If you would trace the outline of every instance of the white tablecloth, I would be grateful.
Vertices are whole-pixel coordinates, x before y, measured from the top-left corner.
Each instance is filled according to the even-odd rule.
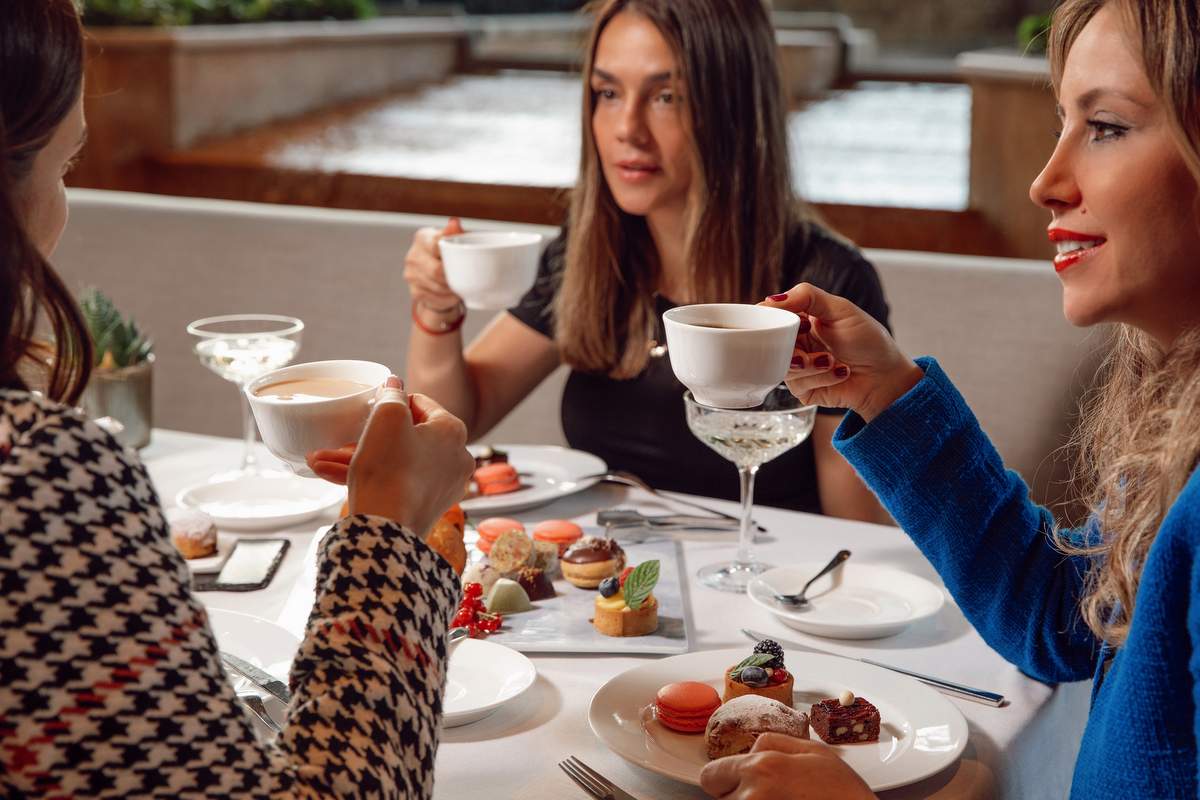
[[[890,638],[858,642],[818,639],[785,627],[745,598],[705,589],[694,580],[698,567],[732,557],[736,545],[732,535],[704,533],[681,536],[693,650],[750,646],[738,630],[745,625],[842,654],[868,657],[1005,694],[1010,702],[1000,709],[952,698],[969,722],[968,750],[958,764],[923,782],[884,793],[884,798],[1062,798],[1066,793],[1087,710],[1087,683],[1050,687],[1027,678],[990,649],[951,602],[936,616]],[[698,798],[704,793],[624,762],[596,739],[587,725],[587,709],[593,692],[608,679],[645,660],[636,656],[534,655],[539,680],[524,697],[476,724],[445,730],[437,763],[437,798],[573,798],[586,796],[553,765],[568,754],[576,755],[634,795],[643,798]],[[770,530],[769,539],[756,546],[762,561],[775,564],[827,559],[837,548],[851,548],[856,563],[886,564],[938,581],[932,567],[899,529],[760,507],[755,517]],[[210,607],[250,613],[281,624],[300,635],[305,621],[295,599],[311,593],[311,587],[298,586],[317,526],[333,521],[331,516],[269,535],[289,538],[293,545],[269,588],[253,593],[206,592],[199,596]],[[158,430],[142,454],[166,506],[178,491],[216,471],[237,465],[240,441]],[[531,523],[545,518],[572,518],[582,523],[594,522],[594,512],[616,506],[665,510],[643,492],[605,485],[516,516]]]

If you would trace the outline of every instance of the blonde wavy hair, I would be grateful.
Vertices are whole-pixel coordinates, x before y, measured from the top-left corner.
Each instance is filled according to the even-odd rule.
[[[1146,333],[1123,324],[1115,329],[1113,344],[1102,366],[1098,390],[1085,401],[1082,420],[1076,435],[1078,458],[1074,479],[1075,490],[1094,516],[1099,539],[1073,543],[1060,537],[1063,551],[1094,558],[1081,604],[1082,618],[1095,634],[1116,647],[1127,640],[1142,569],[1162,521],[1200,461],[1200,328],[1183,334],[1166,351]],[[1055,11],[1048,44],[1052,78],[1057,93],[1069,49],[1083,29],[1100,9],[1110,4],[1122,14],[1133,43],[1139,47],[1145,73],[1166,111],[1181,154],[1193,176],[1200,182],[1200,5],[1200,0],[1067,0]]]

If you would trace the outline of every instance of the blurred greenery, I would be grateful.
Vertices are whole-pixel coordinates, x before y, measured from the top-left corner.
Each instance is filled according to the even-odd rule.
[[[79,302],[82,314],[95,345],[95,366],[103,370],[120,369],[146,361],[153,350],[153,342],[147,338],[134,321],[123,316],[110,298],[97,289],[92,288],[85,291]]]
[[[1023,53],[1036,54],[1045,54],[1047,47],[1047,41],[1051,20],[1051,14],[1034,14],[1026,16],[1018,23],[1017,32],[1017,40],[1018,46]]]
[[[538,13],[569,11],[577,10],[584,5],[584,0],[462,0],[462,4],[466,12],[470,14]]]
[[[374,16],[377,12],[375,0],[82,0],[83,16],[86,24],[100,26],[127,25],[164,25],[219,24],[271,21],[290,21],[336,19],[359,19]]]

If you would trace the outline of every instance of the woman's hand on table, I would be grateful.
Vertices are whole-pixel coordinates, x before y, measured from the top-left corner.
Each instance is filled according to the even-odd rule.
[[[349,513],[385,516],[421,535],[425,533],[445,510],[460,500],[474,468],[474,459],[466,449],[466,430],[464,424],[431,399],[421,394],[405,395],[399,378],[389,378],[384,394],[374,408],[359,443],[334,450],[316,451],[308,455],[308,464],[318,476],[334,482],[347,484]]]
[[[706,765],[701,773],[700,785],[710,796],[727,800],[862,800],[876,797],[864,781],[838,757],[836,751],[820,742],[799,739],[781,734],[767,733],[759,736],[749,754],[721,758]]]
[[[883,325],[849,301],[803,282],[785,293],[769,297],[760,304],[792,311],[801,316],[801,327],[786,382],[793,394],[803,402],[823,406],[853,409],[869,422],[923,378],[923,371],[900,351],[894,340]]]
[[[462,314],[461,298],[450,288],[446,280],[438,243],[446,236],[463,233],[463,229],[458,218],[451,218],[444,229],[428,227],[419,229],[405,258],[404,269],[404,278],[408,285],[415,311],[431,328],[445,321],[439,317],[448,316],[457,317]]]

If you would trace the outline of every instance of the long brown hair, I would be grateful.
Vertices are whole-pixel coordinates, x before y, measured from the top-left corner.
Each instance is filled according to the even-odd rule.
[[[1162,521],[1200,461],[1200,329],[1185,332],[1165,351],[1148,333],[1120,324],[1102,369],[1103,378],[1096,393],[1087,401],[1076,439],[1079,455],[1075,477],[1076,492],[1094,513],[1100,539],[1078,547],[1062,541],[1064,551],[1094,557],[1081,607],[1083,618],[1096,635],[1117,646],[1127,639],[1143,565]],[[1196,180],[1200,183],[1200,40],[1200,0],[1066,0],[1055,12],[1048,46],[1055,89],[1060,85],[1067,54],[1081,31],[1101,8],[1111,3],[1122,15],[1133,43],[1139,47],[1146,75],[1166,111],[1181,155]]]
[[[778,68],[774,31],[762,0],[604,0],[592,5],[595,16],[585,59],[580,176],[571,197],[564,271],[555,306],[555,337],[564,361],[577,369],[628,379],[644,369],[657,322],[655,304],[660,267],[645,219],[621,211],[604,179],[592,130],[595,97],[589,83],[599,40],[609,22],[623,10],[639,14],[653,23],[672,48],[682,76],[685,109],[693,139],[693,177],[688,199],[687,250],[690,268],[689,297],[673,298],[682,302],[756,301],[780,288],[784,249],[790,232],[809,215],[792,191],[786,120],[787,109]]]
[[[44,388],[51,398],[76,404],[87,382],[92,362],[92,344],[74,298],[28,236],[17,190],[28,177],[36,157],[78,101],[82,87],[84,51],[82,30],[73,0],[5,0],[0,7],[0,336],[0,388],[28,388],[22,373],[32,360],[44,370]],[[54,336],[50,347],[40,347],[36,339],[40,313]]]

